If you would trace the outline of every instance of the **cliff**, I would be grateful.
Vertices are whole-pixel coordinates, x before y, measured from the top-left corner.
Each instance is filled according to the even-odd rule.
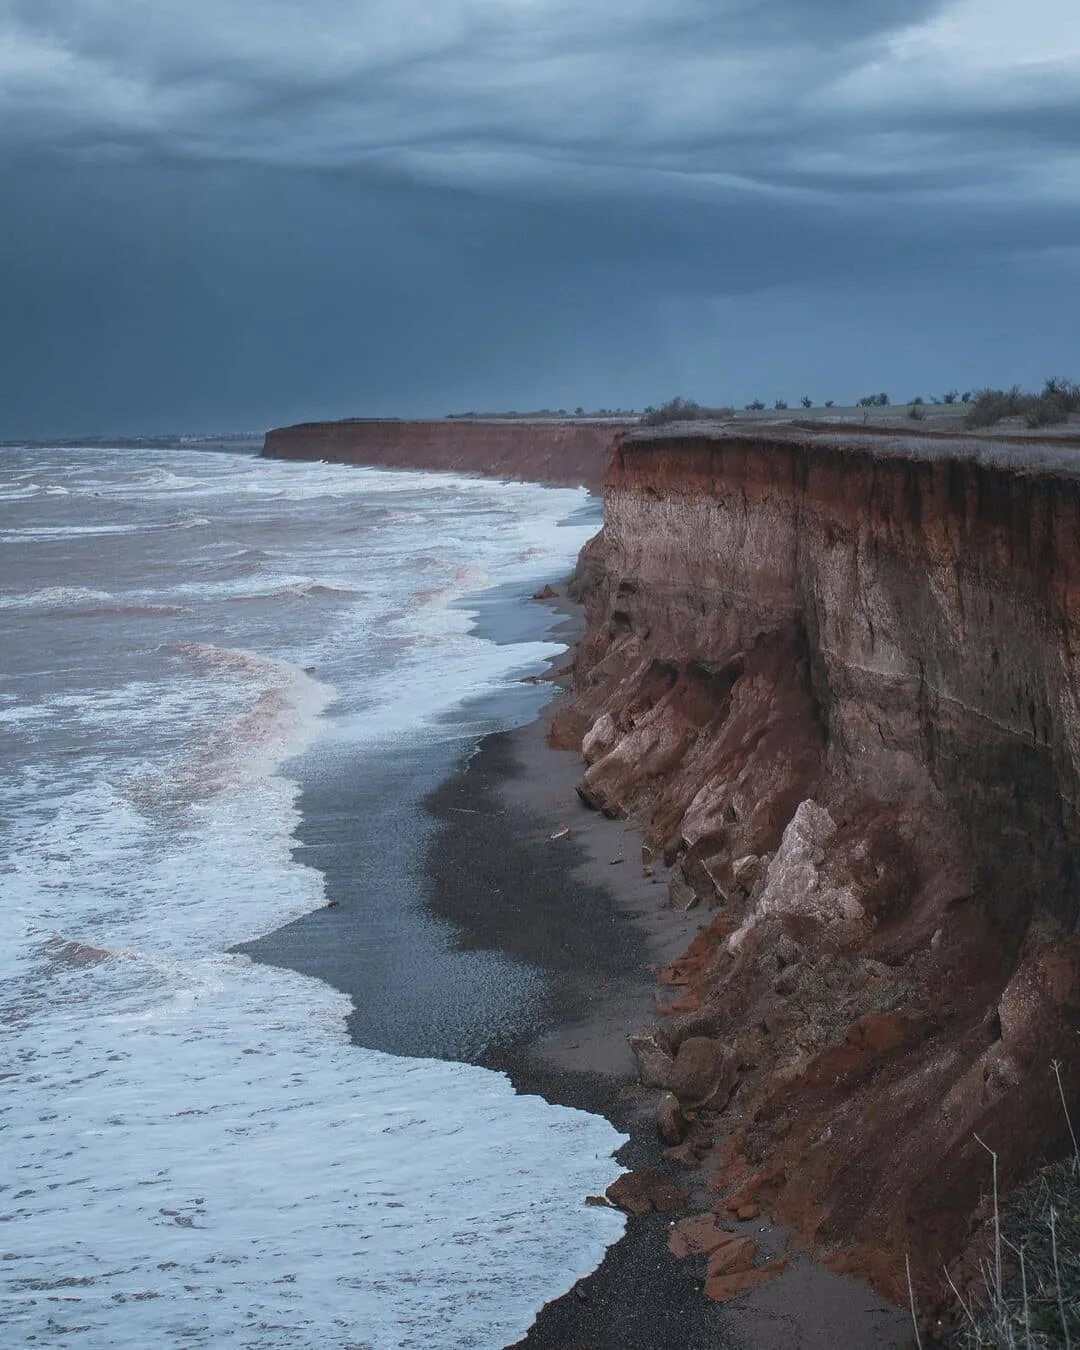
[[[616,432],[627,429],[625,423],[577,420],[556,422],[457,419],[425,421],[356,419],[343,421],[309,423],[270,430],[266,435],[262,455],[273,458],[315,460],[380,467],[450,471],[598,489]]]
[[[729,1205],[758,1201],[835,1268],[859,1271],[896,1299],[906,1298],[905,1253],[926,1298],[968,1236],[989,1180],[989,1159],[975,1135],[997,1152],[1003,1188],[1061,1149],[1068,1136],[1050,1060],[1060,1058],[1067,1091],[1076,1092],[1080,995],[1077,880],[1080,834],[1080,458],[1074,448],[802,431],[798,428],[688,428],[629,433],[617,442],[605,483],[605,528],[584,552],[575,583],[589,619],[575,662],[573,700],[552,729],[557,741],[583,750],[582,799],[611,815],[637,818],[652,846],[677,868],[671,902],[701,905],[705,926],[688,953],[662,976],[674,995],[659,1024],[636,1039],[645,1080],[676,1090],[694,1151]],[[707,1143],[726,1133],[730,1145],[719,1155]],[[687,1059],[713,1069],[687,1076]]]

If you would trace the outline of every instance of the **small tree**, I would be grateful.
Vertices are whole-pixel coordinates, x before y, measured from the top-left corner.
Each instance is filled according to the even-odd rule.
[[[825,401],[824,405],[826,408],[830,408],[834,407],[835,401],[831,399]]]
[[[809,395],[805,395],[800,399],[801,405],[804,409],[809,409],[813,407],[813,401]]]
[[[954,405],[959,400],[959,391],[955,389],[951,389],[944,394],[943,399],[944,404],[949,405]]]
[[[789,405],[784,399],[777,399],[774,403],[774,410],[787,410]]]
[[[746,405],[746,410],[757,411],[761,411],[765,409],[765,403],[759,399],[755,399]]]

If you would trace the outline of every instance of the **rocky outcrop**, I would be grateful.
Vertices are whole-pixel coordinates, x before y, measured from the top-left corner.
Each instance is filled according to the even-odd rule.
[[[349,463],[364,466],[449,471],[598,489],[616,434],[628,424],[596,420],[541,421],[448,419],[444,420],[351,419],[342,421],[299,424],[267,431],[262,452],[264,457]]]
[[[714,1180],[731,1205],[764,1204],[834,1266],[867,1274],[890,1296],[905,1296],[904,1253],[927,1286],[962,1244],[989,1174],[976,1134],[998,1153],[1001,1185],[1019,1178],[1065,1143],[1066,1129],[1049,1061],[1060,1058],[1069,1092],[1080,1084],[1080,939],[1077,934],[1080,803],[1080,457],[1071,448],[846,435],[764,427],[629,433],[617,444],[605,485],[605,529],[584,551],[574,584],[589,616],[575,664],[573,700],[552,728],[555,741],[583,749],[582,798],[612,816],[633,816],[699,902],[705,927],[685,956],[664,973],[674,1015],[708,1015],[710,1029],[683,1041],[662,1022],[633,1041],[645,1075],[698,1112],[712,1108],[740,1146]]]

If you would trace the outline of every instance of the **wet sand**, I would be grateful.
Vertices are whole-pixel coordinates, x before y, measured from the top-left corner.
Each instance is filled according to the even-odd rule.
[[[630,823],[611,821],[584,807],[573,790],[582,769],[577,755],[547,747],[551,706],[537,720],[515,731],[487,737],[476,755],[428,798],[427,806],[442,823],[429,851],[427,870],[431,908],[461,928],[461,946],[496,948],[544,969],[551,987],[540,1024],[529,1035],[492,1047],[480,1062],[508,1073],[520,1091],[539,1092],[549,1100],[604,1114],[631,1138],[618,1157],[626,1167],[658,1167],[692,1192],[688,1210],[705,1210],[716,1196],[704,1189],[705,1173],[688,1173],[663,1159],[653,1120],[656,1093],[639,1088],[626,1034],[652,1018],[660,992],[655,970],[683,951],[705,920],[667,908],[664,869],[650,879],[640,863],[640,838]],[[804,1257],[794,1256],[782,1276],[723,1306],[703,1296],[704,1259],[676,1260],[666,1249],[671,1217],[653,1214],[629,1219],[626,1236],[610,1249],[601,1267],[562,1298],[547,1305],[520,1345],[535,1350],[585,1346],[592,1350],[663,1350],[674,1346],[812,1350],[900,1348],[911,1343],[908,1318],[854,1279],[833,1275]],[[786,1235],[762,1219],[739,1225],[769,1257],[784,1250]]]

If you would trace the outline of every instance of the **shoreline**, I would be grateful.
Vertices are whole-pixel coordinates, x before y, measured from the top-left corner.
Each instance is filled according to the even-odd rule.
[[[705,1258],[674,1259],[666,1245],[675,1218],[710,1210],[718,1198],[707,1186],[707,1170],[685,1171],[665,1158],[654,1120],[658,1091],[641,1087],[626,1037],[654,1017],[665,993],[656,972],[684,951],[706,920],[699,911],[680,912],[666,906],[667,870],[658,862],[651,878],[640,863],[641,837],[632,822],[611,820],[581,804],[575,790],[583,769],[576,753],[549,747],[546,730],[567,694],[560,692],[527,725],[484,737],[474,755],[427,797],[426,805],[440,822],[426,859],[431,908],[461,929],[461,946],[490,946],[539,964],[553,981],[549,1015],[541,1029],[495,1047],[479,1062],[507,1074],[517,1090],[603,1115],[630,1139],[615,1157],[628,1169],[653,1168],[690,1194],[680,1213],[629,1216],[625,1235],[610,1247],[598,1268],[544,1308],[517,1346],[524,1350],[664,1350],[668,1347],[822,1347],[858,1345],[866,1350],[899,1350],[910,1343],[910,1320],[859,1280],[834,1274],[802,1255],[791,1254],[783,1275],[727,1303],[716,1303],[703,1296]],[[785,1251],[786,1232],[761,1218],[734,1226],[771,1258]],[[561,594],[548,602],[565,616],[561,630],[572,650],[581,629],[581,610]],[[543,927],[534,923],[537,911],[548,916]]]
[[[626,1037],[653,1017],[663,991],[656,972],[684,951],[706,919],[666,906],[666,868],[649,877],[640,863],[641,838],[631,822],[610,820],[582,805],[575,790],[582,768],[577,754],[547,746],[547,727],[566,694],[561,692],[520,719],[522,687],[556,684],[583,628],[583,611],[566,597],[564,577],[551,601],[498,592],[477,608],[474,630],[496,641],[542,626],[522,606],[550,611],[544,636],[566,646],[543,670],[460,711],[465,727],[517,706],[518,725],[437,746],[405,771],[410,793],[420,787],[413,812],[418,849],[398,876],[361,855],[358,870],[341,875],[320,865],[319,811],[342,809],[332,785],[304,787],[296,856],[325,872],[329,904],[242,948],[255,959],[295,969],[351,993],[366,991],[349,1023],[350,1038],[360,1046],[470,1063],[506,1074],[517,1092],[603,1116],[630,1139],[615,1156],[624,1167],[656,1169],[691,1194],[681,1214],[704,1212],[717,1202],[704,1169],[687,1173],[665,1158],[655,1125],[656,1091],[641,1088]],[[726,1304],[703,1296],[704,1258],[677,1261],[666,1248],[672,1214],[634,1216],[597,1268],[543,1308],[518,1346],[538,1350],[588,1346],[592,1350],[664,1350],[668,1347],[832,1347],[838,1342],[888,1350],[909,1344],[908,1319],[863,1285],[795,1256],[782,1276]],[[499,994],[512,1006],[511,1015],[469,1006],[468,1034],[437,1045],[424,1039],[431,1029],[407,1019],[427,991],[404,988],[396,967],[373,999],[368,996],[367,933],[358,936],[347,906],[335,902],[358,885],[384,887],[405,930],[421,924],[451,925],[448,957],[492,959],[510,982]],[[783,1251],[785,1234],[760,1220],[739,1225],[769,1258]],[[373,791],[367,782],[351,786],[353,794]]]

